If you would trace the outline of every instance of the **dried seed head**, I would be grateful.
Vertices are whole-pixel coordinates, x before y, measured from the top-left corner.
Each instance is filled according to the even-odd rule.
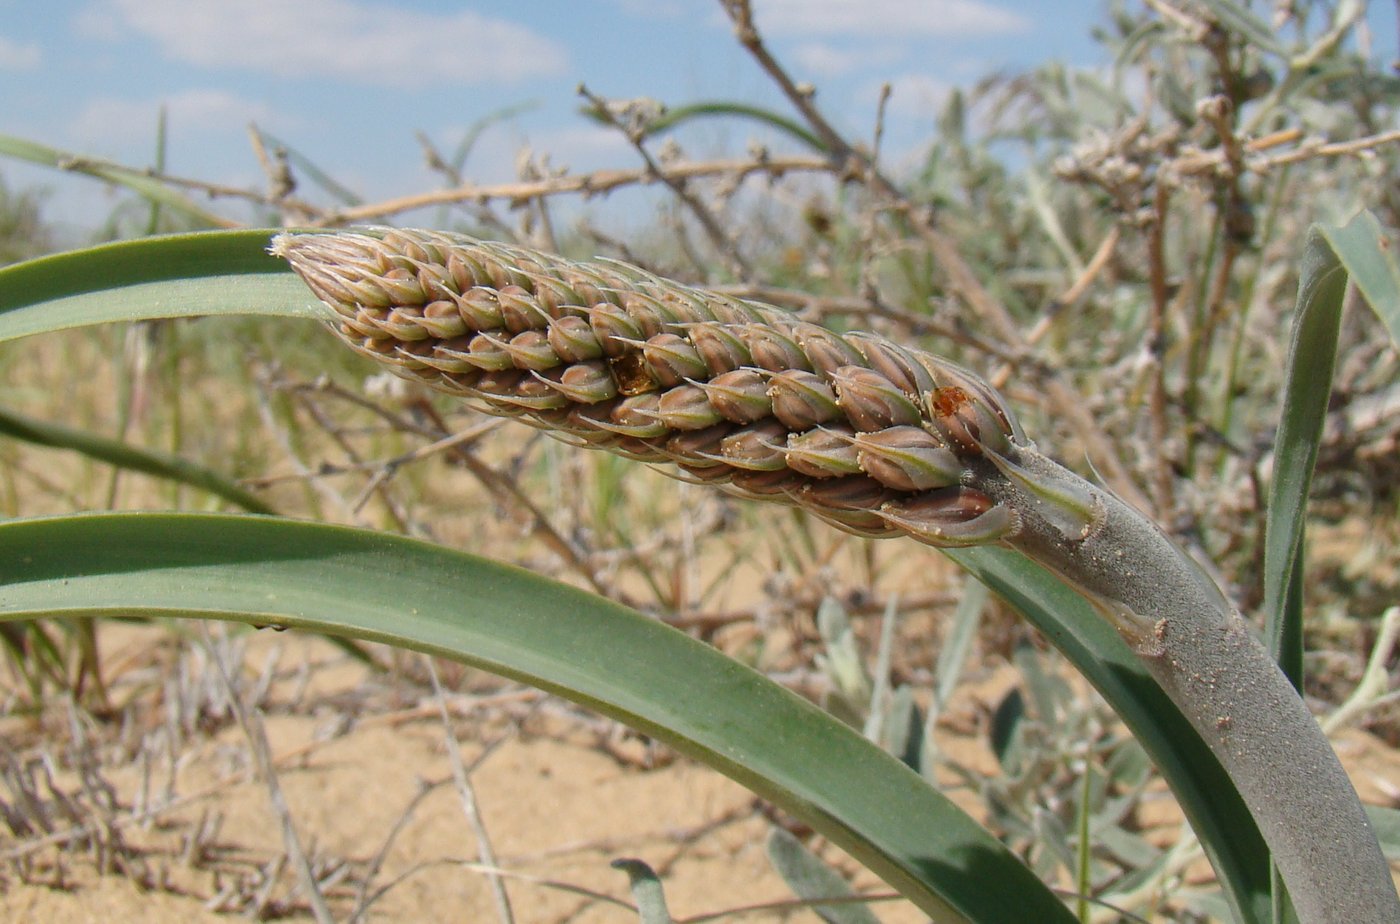
[[[1017,530],[1017,514],[964,484],[995,471],[1049,511],[1041,514],[1077,537],[1093,528],[1095,512],[1082,498],[1038,493],[1016,466],[1014,447],[1024,438],[996,392],[974,375],[937,357],[869,334],[838,334],[797,320],[780,309],[686,287],[617,262],[576,263],[522,248],[425,231],[375,230],[366,232],[280,235],[273,246],[335,313],[338,330],[353,348],[400,373],[583,445],[654,463],[674,462],[685,479],[727,485],[735,494],[798,505],[844,529],[871,536],[904,534],[938,546],[993,542]]]

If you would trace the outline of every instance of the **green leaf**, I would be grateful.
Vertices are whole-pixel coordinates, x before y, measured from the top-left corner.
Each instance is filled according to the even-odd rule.
[[[110,322],[213,315],[258,315],[327,318],[327,311],[283,261],[265,252],[274,230],[249,230],[179,234],[117,243],[40,258],[0,269],[0,342],[35,334]]]
[[[661,134],[698,118],[718,117],[747,119],[765,125],[821,154],[829,153],[826,144],[814,133],[798,121],[766,108],[740,102],[719,100],[715,101],[702,101],[671,107],[647,122],[643,129],[646,137]],[[607,122],[607,118],[592,106],[582,107],[581,113],[597,122]]]
[[[1314,226],[1309,232],[1302,264],[1279,426],[1275,443],[1273,475],[1269,493],[1265,546],[1264,587],[1267,643],[1273,655],[1296,686],[1301,685],[1303,645],[1302,585],[1304,536],[1307,502],[1332,386],[1343,303],[1349,273],[1396,343],[1400,345],[1400,273],[1392,243],[1384,237],[1375,217],[1364,211],[1343,227]]]
[[[611,602],[522,570],[402,537],[321,524],[253,516],[170,514],[86,514],[0,522],[0,620],[123,616],[212,618],[293,627],[405,647],[449,658],[538,686],[610,715],[718,769],[823,833],[937,920],[986,922],[1071,921],[1063,903],[999,842],[903,764],[805,700],[688,636]]]
[[[641,924],[674,924],[666,904],[662,884],[659,878],[651,867],[641,860],[624,858],[613,861],[610,865],[625,872],[629,879],[629,883],[639,914]]]
[[[1388,331],[1394,345],[1400,349],[1400,256],[1395,239],[1387,237],[1379,222],[1371,212],[1363,211],[1344,226],[1319,226],[1317,230],[1327,242],[1367,303]]]
[[[1400,812],[1393,808],[1366,804],[1364,807],[1369,817],[1387,859],[1394,861],[1400,860]]]
[[[179,457],[148,451],[102,435],[46,422],[0,408],[0,435],[48,447],[73,450],[91,458],[120,468],[152,475],[196,487],[222,498],[250,512],[272,514],[277,512],[261,500],[214,471]]]
[[[857,895],[841,875],[809,850],[787,831],[776,827],[771,830],[767,844],[767,851],[771,863],[798,897],[812,903],[812,911],[829,924],[881,924],[866,905],[857,903],[819,904],[818,899],[851,898]]]
[[[203,225],[214,227],[229,227],[233,222],[200,206],[193,200],[140,170],[75,153],[59,150],[14,136],[0,135],[0,155],[16,158],[71,173],[80,173],[128,188],[154,205],[159,204],[185,215]]]
[[[1250,9],[1231,0],[1201,0],[1202,4],[1208,9],[1219,25],[1238,34],[1258,48],[1280,57],[1287,57],[1288,53],[1278,40],[1273,29]]]

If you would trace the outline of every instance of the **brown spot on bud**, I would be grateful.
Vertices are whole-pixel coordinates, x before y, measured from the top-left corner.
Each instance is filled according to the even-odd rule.
[[[634,350],[608,360],[613,376],[617,383],[619,392],[627,397],[655,391],[658,386],[651,373],[651,368],[639,351]]]

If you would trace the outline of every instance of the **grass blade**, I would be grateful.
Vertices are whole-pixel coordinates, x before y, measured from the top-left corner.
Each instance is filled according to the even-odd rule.
[[[30,335],[110,322],[228,314],[325,318],[325,309],[281,261],[265,252],[274,230],[248,230],[179,234],[117,243],[40,258],[0,269],[0,343]]]
[[[0,522],[0,620],[92,616],[183,616],[282,625],[406,647],[450,658],[535,685],[611,715],[715,767],[824,833],[937,920],[979,922],[1072,921],[1063,903],[994,838],[903,764],[805,700],[699,642],[617,604],[512,567],[413,540],[362,530],[266,517],[176,514],[86,514]]]
[[[44,446],[75,451],[96,460],[121,468],[171,480],[204,490],[252,513],[275,514],[276,510],[216,472],[179,457],[148,451],[124,442],[86,431],[46,422],[0,408],[0,435]]]
[[[7,156],[72,173],[80,173],[127,188],[151,203],[163,205],[203,225],[211,227],[230,227],[235,224],[228,219],[202,208],[191,199],[139,170],[61,150],[9,135],[0,135],[0,156]]]

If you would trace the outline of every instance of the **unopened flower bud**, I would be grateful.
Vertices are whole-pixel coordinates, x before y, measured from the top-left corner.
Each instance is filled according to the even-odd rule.
[[[687,336],[713,376],[738,369],[743,366],[753,365],[753,358],[746,344],[727,327],[715,322],[693,324],[687,330]]]
[[[892,426],[916,425],[921,419],[920,411],[902,392],[880,373],[858,366],[845,366],[835,371],[832,378],[840,407],[857,430],[872,431]]]
[[[768,392],[772,405],[774,416],[793,430],[804,431],[838,418],[841,413],[834,391],[822,378],[810,372],[796,369],[777,373],[770,377]]]
[[[786,444],[788,466],[794,470],[818,478],[829,478],[860,474],[862,470],[859,464],[856,450],[849,438],[850,433],[840,433],[825,429],[816,429],[809,432],[789,435]]]
[[[675,333],[660,333],[648,339],[642,346],[643,354],[651,367],[652,376],[662,388],[668,388],[679,385],[685,381],[705,377],[707,373],[706,364],[689,341]]]
[[[443,299],[439,299],[426,304],[418,323],[432,337],[445,340],[463,335],[468,329],[465,321],[460,314],[454,301]]]
[[[981,492],[965,487],[948,487],[883,504],[878,512],[884,520],[926,543],[941,547],[981,545],[1009,537],[1019,529],[1019,522],[1015,514],[1004,505],[998,505],[989,497]]]
[[[657,420],[674,429],[687,431],[704,429],[721,423],[724,419],[709,401],[703,389],[693,385],[682,385],[662,392],[655,413]]]
[[[548,325],[550,317],[533,297],[522,286],[512,285],[498,290],[497,296],[506,330],[516,334],[528,330],[544,330]]]
[[[561,360],[570,363],[594,360],[603,357],[603,349],[587,320],[576,316],[565,316],[551,321],[547,333],[550,346]]]
[[[958,484],[965,470],[960,460],[935,437],[918,426],[899,426],[877,431],[858,433],[852,439],[861,469],[884,484],[897,490],[915,492]]]
[[[563,367],[557,377],[545,378],[558,391],[572,401],[583,404],[596,404],[616,397],[617,391],[616,384],[606,364],[600,361],[594,361],[583,363],[576,363]]]
[[[740,424],[752,423],[772,415],[772,402],[768,395],[768,388],[762,377],[750,368],[723,373],[706,382],[696,381],[692,383],[704,390],[708,399],[718,413],[729,421]]]

